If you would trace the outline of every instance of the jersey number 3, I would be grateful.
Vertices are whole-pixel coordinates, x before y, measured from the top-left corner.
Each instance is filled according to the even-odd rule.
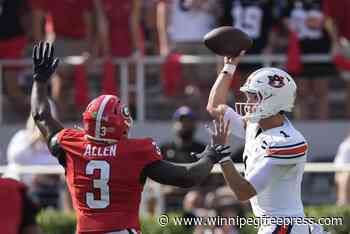
[[[108,184],[110,177],[110,166],[108,162],[104,161],[96,160],[91,160],[86,166],[86,175],[93,175],[95,170],[100,170],[100,176],[98,179],[94,179],[93,182],[93,188],[95,189],[99,189],[100,191],[100,199],[96,200],[93,192],[87,192],[86,195],[86,202],[88,207],[94,209],[102,209],[107,207],[110,203],[109,187]]]

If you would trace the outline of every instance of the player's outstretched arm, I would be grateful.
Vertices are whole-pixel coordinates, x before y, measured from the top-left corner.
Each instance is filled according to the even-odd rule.
[[[59,60],[54,57],[54,46],[48,43],[40,42],[39,45],[35,45],[33,51],[33,64],[34,68],[33,79],[34,80],[32,89],[31,98],[31,113],[33,117],[36,124],[40,130],[46,141],[48,142],[52,136],[64,127],[56,120],[52,116],[50,107],[48,99],[48,82],[57,67]]]
[[[221,145],[216,145],[214,146],[209,146],[199,155],[200,159],[196,162],[188,164],[179,164],[173,163],[163,160],[158,161],[146,166],[143,172],[144,176],[149,178],[162,184],[171,185],[181,187],[191,187],[204,181],[210,173],[213,165],[221,160],[231,154],[229,146]]]
[[[234,58],[230,57],[224,57],[224,66],[222,70],[219,74],[210,92],[207,105],[207,110],[213,118],[217,118],[225,113],[227,106],[226,107],[227,98],[232,79],[235,71],[240,59],[244,54],[243,50],[240,55]]]

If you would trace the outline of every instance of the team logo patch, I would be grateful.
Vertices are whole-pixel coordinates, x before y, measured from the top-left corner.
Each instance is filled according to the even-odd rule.
[[[275,88],[280,88],[284,86],[285,85],[284,81],[284,77],[280,76],[279,76],[275,74],[276,75],[270,76],[268,76],[269,80],[269,85]]]
[[[92,118],[96,119],[97,117],[97,112],[93,112],[91,113],[92,117]]]
[[[130,117],[130,113],[128,107],[124,106],[126,107],[122,107],[121,111],[122,115],[126,118]]]

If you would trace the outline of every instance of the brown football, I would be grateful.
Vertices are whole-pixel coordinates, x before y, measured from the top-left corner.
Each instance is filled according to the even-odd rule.
[[[245,33],[239,29],[229,26],[225,26],[214,29],[206,34],[203,39],[204,44],[214,53],[218,55],[225,56],[230,56],[234,57],[240,54],[241,51],[243,50],[247,51],[252,46],[253,42],[251,38]]]

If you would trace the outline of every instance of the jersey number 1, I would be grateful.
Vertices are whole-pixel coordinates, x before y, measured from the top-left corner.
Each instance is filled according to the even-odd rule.
[[[86,175],[93,175],[95,169],[96,170],[100,170],[100,178],[98,179],[94,179],[93,182],[93,188],[95,189],[99,189],[100,191],[100,199],[96,200],[93,192],[87,192],[86,195],[86,201],[88,208],[99,209],[107,208],[110,203],[109,188],[108,184],[110,177],[110,167],[109,163],[105,161],[95,160],[91,160],[86,166]]]

